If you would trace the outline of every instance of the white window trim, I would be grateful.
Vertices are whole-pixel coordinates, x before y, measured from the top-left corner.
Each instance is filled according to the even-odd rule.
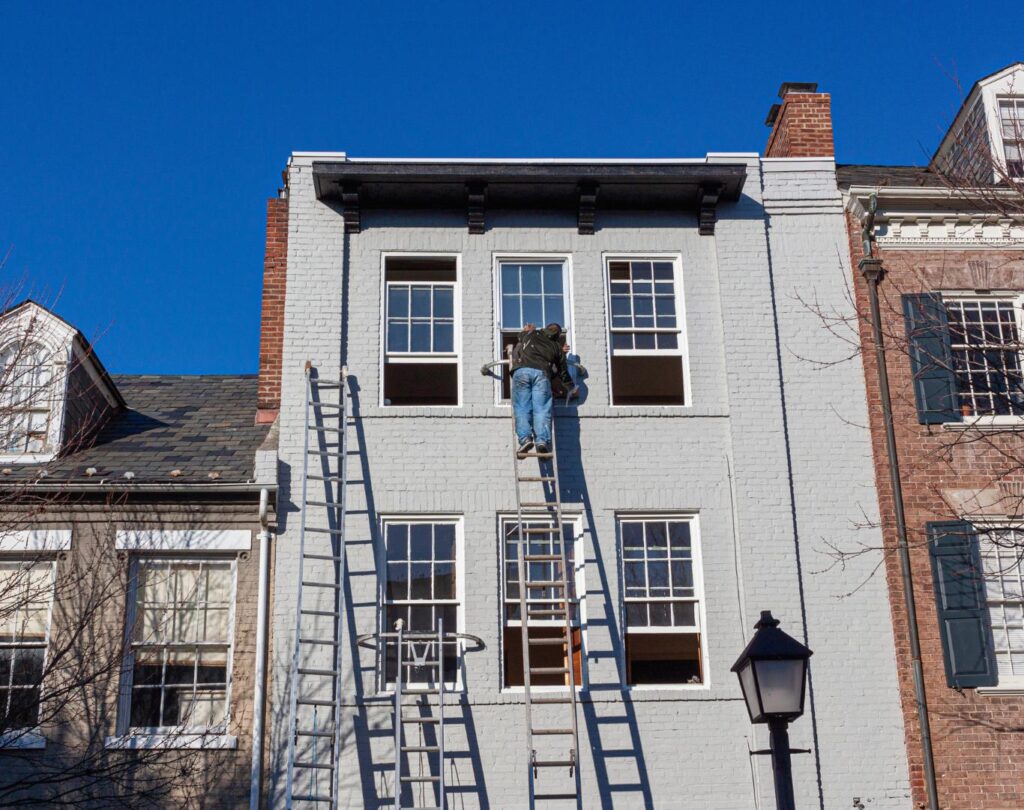
[[[387,570],[386,541],[386,527],[388,523],[449,523],[455,525],[455,568],[456,590],[454,603],[456,607],[456,628],[454,632],[465,633],[465,617],[466,613],[464,519],[463,514],[443,513],[390,513],[379,516],[378,527],[381,546],[380,553],[376,555],[378,584],[376,622],[378,632],[393,632],[394,628],[384,626],[385,617],[386,595]],[[456,683],[446,691],[461,692],[465,690],[461,666],[464,661],[465,641],[460,639],[457,643],[459,665],[456,670]],[[374,675],[376,695],[389,696],[394,694],[394,690],[387,687],[384,681],[384,672],[380,671]],[[403,692],[416,693],[424,690],[421,682],[403,681]],[[425,600],[408,600],[414,602],[425,602],[431,604],[451,604],[452,600],[429,601]],[[408,604],[407,600],[394,604]]]
[[[464,379],[463,369],[462,304],[463,270],[461,253],[441,251],[381,251],[380,268],[379,340],[378,395],[378,406],[386,409],[423,408],[441,410],[449,410],[464,407],[463,385]],[[417,363],[450,362],[457,365],[457,405],[385,405],[384,384],[384,369],[389,355],[387,351],[387,298],[386,265],[389,258],[455,259],[455,282],[437,282],[444,284],[450,284],[454,287],[453,304],[453,345],[456,352],[449,354],[394,354],[399,363]]]
[[[938,291],[943,301],[950,300],[1014,300],[1018,333],[1024,342],[1024,293],[1019,290],[988,290],[980,291],[959,289],[961,290],[942,290]],[[993,429],[1024,426],[1024,414],[1018,415],[979,415],[968,417],[962,417],[961,421],[943,423],[943,429],[956,431],[973,428],[984,429]],[[1024,348],[1019,354],[1022,369],[1024,367]]]
[[[584,532],[582,514],[563,514],[563,525],[571,526],[574,537],[574,552],[573,565],[581,655],[581,682],[575,688],[578,693],[589,688],[588,669],[586,665],[587,633]],[[505,672],[504,627],[522,627],[522,620],[505,620],[506,601],[505,596],[505,557],[504,526],[508,521],[515,522],[518,518],[517,513],[504,512],[498,514],[497,531],[500,570],[499,623],[501,634],[499,648],[499,675],[502,693],[513,694],[522,694],[526,691],[524,686],[505,686]],[[529,622],[531,627],[556,628],[564,626],[564,621],[556,619],[542,619]],[[556,692],[564,690],[566,686],[548,685],[531,685],[531,692]],[[524,513],[524,522],[537,520],[550,519],[550,513]]]
[[[119,747],[179,747],[222,747],[226,746],[182,745],[156,744],[151,742],[172,739],[180,742],[195,738],[209,739],[219,737],[228,739],[227,730],[231,727],[232,717],[233,669],[235,653],[235,631],[237,588],[237,558],[224,557],[217,555],[201,556],[197,559],[156,554],[141,554],[130,559],[130,572],[124,632],[124,652],[119,687],[117,721],[118,735],[108,738],[106,742],[138,738],[143,741],[137,746],[114,743]],[[225,692],[225,715],[222,729],[213,729],[207,731],[185,728],[178,730],[159,727],[130,727],[134,657],[132,643],[132,632],[136,617],[138,577],[138,565],[140,561],[151,562],[188,562],[223,561],[231,563],[231,588],[228,621],[228,651]],[[144,744],[147,739],[152,744]]]
[[[180,749],[237,749],[238,741],[236,736],[216,733],[205,734],[192,732],[183,732],[179,733],[134,733],[106,737],[104,747],[108,750]]]
[[[571,347],[575,346],[574,331],[574,316],[573,257],[571,253],[559,252],[550,253],[538,252],[521,253],[497,252],[492,254],[492,262],[494,321],[494,360],[506,360],[502,355],[502,315],[501,264],[506,263],[560,263],[563,267],[564,310],[566,323],[562,324],[566,337],[566,343]],[[495,381],[494,404],[501,407],[511,408],[511,399],[502,399],[502,387],[500,377]]]
[[[39,731],[37,726],[29,729],[18,729],[10,730],[0,735],[0,750],[40,750],[45,749],[47,740]]]
[[[118,530],[115,539],[115,549],[121,551],[154,552],[194,552],[251,551],[252,531],[236,529],[198,530],[133,530]]]
[[[606,337],[605,359],[608,384],[608,407],[615,409],[621,408],[676,411],[692,408],[694,401],[693,390],[691,385],[683,270],[681,253],[639,252],[605,252],[601,253],[603,291],[604,297]],[[653,332],[665,331],[678,334],[678,350],[621,350],[613,353],[622,356],[679,356],[682,363],[683,405],[617,405],[613,403],[612,386],[612,360],[613,352],[610,335],[614,332],[635,332],[635,329],[613,329],[611,317],[610,266],[611,261],[664,261],[673,263],[677,319],[677,329],[643,330]]]
[[[623,584],[619,598],[619,608],[622,656],[621,663],[624,687],[631,691],[708,691],[711,687],[711,669],[709,655],[706,609],[706,598],[703,573],[703,552],[698,513],[694,512],[616,512],[615,519],[619,582]],[[698,629],[669,627],[629,629],[626,622],[624,564],[621,528],[621,523],[645,521],[672,520],[689,522],[694,570],[694,600],[698,601],[697,617]],[[688,635],[699,634],[700,644],[702,684],[625,684],[627,667],[625,639],[629,632]]]
[[[43,529],[41,530],[19,530],[0,533],[0,553],[58,553],[70,550],[72,543],[72,529]]]
[[[1002,102],[1016,102],[1019,108],[1024,106],[1024,96],[1019,93],[997,93],[993,99],[993,123],[997,138],[993,143],[993,151],[1003,173],[1009,177],[1009,163],[1006,152],[1006,140],[1002,131]],[[1024,142],[1024,116],[1018,120],[1022,130],[1020,134]],[[1009,178],[1017,182],[1024,182],[1024,176]],[[1020,144],[1024,148],[1024,143]]]
[[[37,453],[0,453],[0,463],[13,464],[39,464],[49,462],[56,458],[62,445],[69,380],[68,348],[51,334],[34,334],[23,336],[28,343],[36,343],[51,353],[51,376],[52,396],[49,407],[49,421],[47,429],[47,449]],[[12,341],[4,345],[0,352],[4,351]]]
[[[384,349],[386,358],[398,363],[409,362],[415,362],[419,358],[423,362],[458,362],[459,356],[458,351],[446,352],[437,352],[433,351],[421,352],[408,351],[402,352],[388,350],[387,342],[387,321],[389,317],[387,306],[391,287],[400,287],[426,286],[433,290],[439,287],[452,289],[453,309],[452,325],[453,329],[453,348],[457,345],[455,336],[457,316],[454,309],[458,292],[458,270],[456,281],[424,281],[420,282],[406,281],[385,281],[384,299],[385,339]],[[434,326],[434,316],[430,315],[430,325]],[[411,315],[406,319],[412,321]]]
[[[1024,674],[1001,679],[997,673],[998,680],[996,686],[978,687],[975,690],[978,695],[1001,696],[1024,696]],[[966,520],[979,532],[1007,529],[1020,530],[1013,525],[1014,521],[1008,516],[1001,516],[991,515],[984,517],[971,517],[960,515],[961,519]],[[989,601],[986,594],[985,602],[986,614],[988,611]],[[991,620],[989,616],[989,628],[991,632]]]

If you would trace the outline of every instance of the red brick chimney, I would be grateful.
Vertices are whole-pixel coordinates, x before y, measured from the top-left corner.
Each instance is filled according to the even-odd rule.
[[[287,264],[288,210],[288,197],[284,195],[267,200],[267,220],[260,334],[259,368],[256,423],[265,424],[273,422],[280,408],[283,341]]]
[[[817,92],[817,83],[787,83],[782,84],[779,93],[781,104],[774,104],[769,113],[765,124],[773,128],[765,152],[765,157],[834,157],[835,153],[831,109],[830,94]]]

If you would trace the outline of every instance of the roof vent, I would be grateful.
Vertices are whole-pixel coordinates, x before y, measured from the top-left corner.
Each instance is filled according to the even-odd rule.
[[[124,479],[131,481],[136,477],[134,472],[130,471],[126,471],[123,475]]]

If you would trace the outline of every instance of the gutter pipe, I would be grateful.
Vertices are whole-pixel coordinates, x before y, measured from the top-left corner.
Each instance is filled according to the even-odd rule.
[[[897,533],[897,547],[900,563],[906,616],[912,661],[912,672],[918,720],[921,731],[921,749],[926,790],[929,810],[939,810],[932,744],[923,671],[917,614],[909,552],[903,495],[895,437],[892,407],[880,314],[878,287],[884,277],[881,259],[874,257],[872,236],[874,220],[877,209],[877,197],[872,193],[866,216],[862,222],[863,256],[857,264],[868,285],[871,322],[885,432],[889,471]]]
[[[260,492],[259,519],[261,528],[259,534],[259,559],[258,600],[255,677],[253,709],[252,756],[250,775],[250,810],[258,810],[261,806],[263,774],[262,766],[266,703],[266,668],[268,625],[269,566],[270,536],[268,516],[269,488],[263,487]]]

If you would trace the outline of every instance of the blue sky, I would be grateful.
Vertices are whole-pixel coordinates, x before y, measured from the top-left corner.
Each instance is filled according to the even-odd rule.
[[[536,2],[303,2],[44,3],[3,0],[0,9],[0,253],[10,251],[3,283],[26,280],[36,294],[85,332],[112,373],[236,373],[256,369],[265,206],[291,150],[344,150],[360,156],[513,156],[695,157],[710,151],[755,151],[765,144],[764,118],[782,81],[815,81],[832,94],[840,162],[924,163],[959,103],[957,75],[966,90],[976,78],[1024,57],[1024,7],[1017,4],[859,3]]]

